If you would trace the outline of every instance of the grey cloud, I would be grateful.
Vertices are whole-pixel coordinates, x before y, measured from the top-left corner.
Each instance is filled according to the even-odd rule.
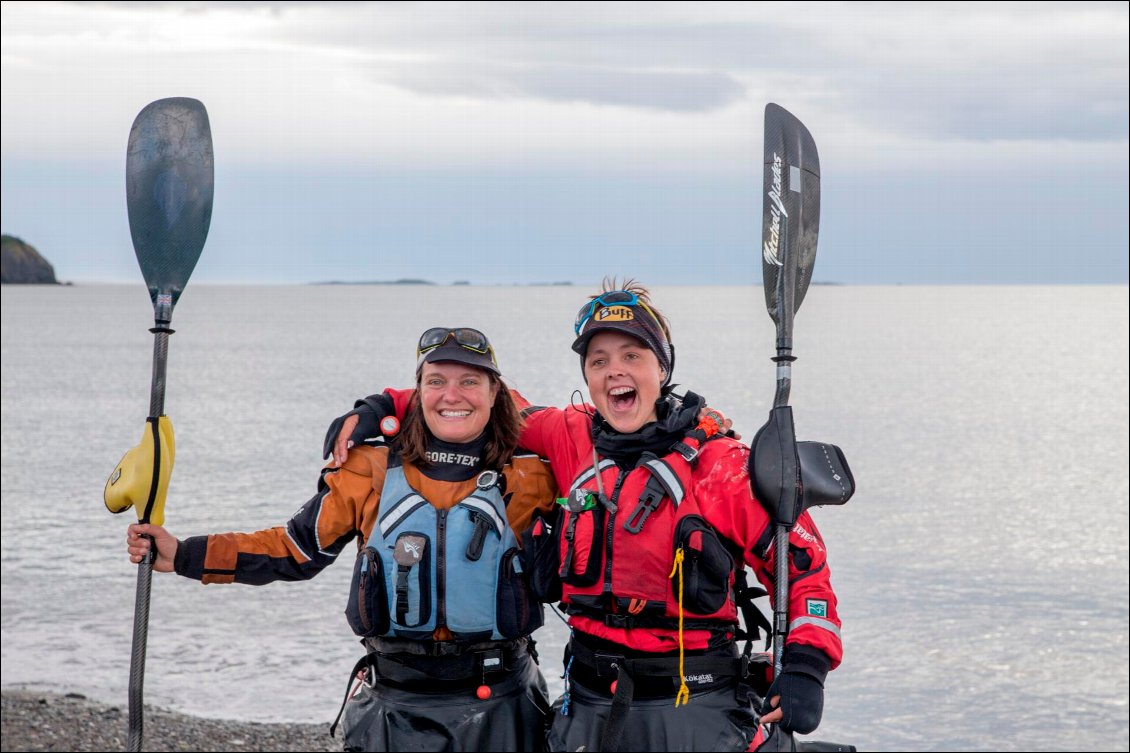
[[[519,66],[434,64],[428,65],[415,64],[389,71],[382,66],[375,75],[386,82],[423,94],[467,96],[489,98],[531,98],[555,101],[569,101],[676,111],[703,111],[723,107],[744,96],[744,87],[732,77],[719,73],[637,71],[546,65]]]
[[[1059,139],[1107,141],[1126,139],[1129,83],[1127,5],[1103,3],[977,4],[660,4],[374,3],[322,6],[308,14],[302,1],[242,4],[224,3],[224,8],[272,9],[281,22],[259,32],[269,39],[316,49],[348,49],[379,62],[367,62],[374,79],[429,96],[543,99],[686,112],[715,110],[742,98],[747,86],[785,101],[810,102],[852,125],[917,137],[990,140]],[[202,4],[154,3],[161,8],[208,9]]]
[[[856,15],[816,22],[818,11],[797,10],[799,21],[788,25],[767,16],[755,4],[745,17],[713,21],[708,7],[701,20],[603,14],[593,9],[562,15],[532,12],[521,15],[470,11],[409,15],[381,13],[380,22],[353,28],[354,42],[369,50],[418,50],[434,61],[430,65],[407,64],[384,79],[425,94],[458,94],[475,97],[528,97],[677,110],[712,110],[735,101],[747,85],[785,99],[813,102],[858,125],[922,138],[994,140],[1058,139],[1107,141],[1126,139],[1128,106],[1127,33],[1118,29],[1119,12],[1107,6],[1018,6],[984,12],[976,7],[963,8],[875,5],[848,6]],[[1093,15],[1100,12],[1111,16],[1112,26],[1095,25]],[[957,23],[958,11],[969,16],[967,23]]]

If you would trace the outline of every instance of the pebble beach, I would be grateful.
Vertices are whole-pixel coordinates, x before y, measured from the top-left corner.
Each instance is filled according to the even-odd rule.
[[[2,731],[0,747],[4,751],[126,751],[128,735],[128,708],[93,701],[79,694],[60,695],[34,691],[5,689],[2,694]],[[153,751],[342,751],[340,730],[336,739],[328,735],[328,724],[272,724],[200,718],[146,706],[142,750]]]

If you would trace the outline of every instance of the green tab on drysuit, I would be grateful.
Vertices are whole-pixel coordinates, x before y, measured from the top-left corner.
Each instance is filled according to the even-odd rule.
[[[107,481],[104,490],[104,501],[107,509],[116,514],[123,512],[131,506],[135,508],[139,521],[160,525],[164,524],[164,505],[175,458],[175,443],[173,427],[169,418],[163,415],[157,418],[148,419],[140,442],[125,454]]]
[[[555,500],[557,504],[575,513],[590,510],[596,507],[597,503],[596,497],[584,489],[576,489],[567,497],[558,498]]]

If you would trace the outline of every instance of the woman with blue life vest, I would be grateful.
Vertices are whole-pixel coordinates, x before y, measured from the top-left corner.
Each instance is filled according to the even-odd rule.
[[[737,639],[750,636],[757,621],[748,599],[756,590],[745,587],[745,566],[771,591],[776,555],[772,520],[752,492],[748,470],[749,448],[727,435],[728,423],[692,392],[677,397],[671,387],[674,354],[667,322],[642,285],[610,283],[583,305],[576,318],[572,349],[579,355],[592,406],[526,409],[521,445],[549,460],[563,497],[552,515],[536,515],[523,552],[535,591],[544,601],[558,601],[569,616],[572,637],[564,659],[566,692],[557,702],[546,744],[548,750],[748,750],[764,740],[762,724],[777,723],[787,732],[810,733],[822,716],[824,676],[841,661],[840,625],[822,538],[806,511],[789,535],[789,629],[782,670],[769,687],[758,686],[749,652],[740,652]],[[380,416],[404,412],[412,391],[386,390],[350,419],[331,428],[341,450],[359,419],[371,426]],[[746,617],[746,633],[739,632],[739,611]]]
[[[529,634],[542,624],[542,607],[532,596],[520,557],[517,533],[554,506],[555,484],[543,460],[516,447],[522,419],[511,392],[503,385],[493,349],[484,334],[469,328],[432,328],[423,333],[417,348],[416,390],[399,432],[385,421],[384,432],[396,438],[354,448],[343,465],[323,469],[316,494],[285,525],[253,533],[224,533],[178,540],[160,526],[131,524],[127,535],[130,558],[136,564],[149,554],[149,535],[157,542],[154,568],[211,583],[263,584],[274,581],[310,579],[332,562],[354,540],[359,550],[346,612],[350,626],[362,638],[368,652],[352,673],[365,680],[343,709],[346,750],[494,751],[540,751],[550,705]]]

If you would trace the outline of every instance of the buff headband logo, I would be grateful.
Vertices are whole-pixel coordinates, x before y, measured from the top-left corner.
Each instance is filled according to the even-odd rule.
[[[806,610],[808,615],[818,617],[825,618],[828,616],[827,601],[815,599],[806,599]]]
[[[769,226],[769,237],[764,241],[763,250],[763,257],[766,263],[778,266],[783,266],[779,253],[780,234],[782,215],[787,221],[788,215],[783,203],[782,194],[782,159],[774,152],[771,171],[773,176],[770,190],[767,195],[772,203],[770,208],[771,220]]]
[[[595,321],[600,322],[607,322],[630,321],[634,320],[634,312],[632,308],[625,306],[613,306],[600,309],[594,316]]]

